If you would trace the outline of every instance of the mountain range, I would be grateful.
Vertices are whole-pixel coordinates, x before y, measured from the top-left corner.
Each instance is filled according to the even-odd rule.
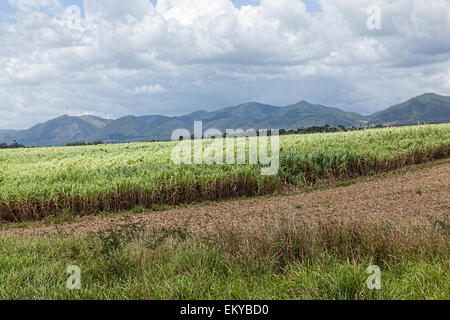
[[[362,123],[393,125],[450,122],[450,97],[428,93],[368,116],[364,116],[357,113],[346,112],[336,108],[313,104],[303,101],[289,106],[281,107],[252,102],[211,112],[205,111],[199,111],[182,116],[171,117],[158,115],[146,116],[127,116],[114,120],[89,115],[81,116],[71,116],[65,115],[34,126],[26,130],[0,130],[0,142],[11,143],[15,140],[27,146],[58,146],[80,141],[88,142],[101,141],[108,143],[149,141],[156,140],[169,140],[173,131],[182,128],[187,129],[193,132],[193,121],[203,121],[203,129],[215,128],[224,132],[228,129],[294,129],[328,125],[334,127],[342,126],[347,127],[358,126]]]

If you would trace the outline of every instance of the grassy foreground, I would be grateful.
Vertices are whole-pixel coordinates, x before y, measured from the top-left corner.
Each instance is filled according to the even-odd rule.
[[[448,157],[450,153],[450,124],[434,125],[327,134],[284,136],[280,138],[280,169],[277,176],[261,177],[259,165],[174,165],[171,161],[171,152],[176,144],[172,142],[53,148],[41,148],[10,150],[0,150],[0,221],[11,222],[38,220],[61,214],[84,215],[131,210],[137,206],[151,208],[155,205],[172,205],[247,196],[270,194],[278,191],[287,185],[307,185],[320,183],[324,180],[340,180],[399,168],[405,166]]]
[[[290,220],[288,216],[280,215],[276,223],[241,228],[226,228],[208,235],[197,236],[180,229],[159,230],[151,232],[131,223],[108,231],[87,236],[54,236],[30,238],[0,237],[0,299],[450,299],[449,277],[450,237],[448,220],[424,221],[400,223],[387,219],[368,221],[364,219],[307,224]],[[81,290],[67,290],[66,285],[66,269],[69,264],[81,267]],[[371,264],[381,267],[381,290],[370,290],[366,287],[367,269]]]

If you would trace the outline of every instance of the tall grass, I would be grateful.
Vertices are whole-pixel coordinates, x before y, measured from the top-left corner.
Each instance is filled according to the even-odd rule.
[[[128,224],[107,231],[80,237],[76,236],[37,238],[20,238],[12,237],[0,239],[0,299],[381,299],[450,299],[449,274],[450,243],[447,218],[416,221],[415,225],[390,219],[388,215],[383,219],[367,221],[362,217],[353,220],[325,221],[309,224],[282,214],[274,223],[264,222],[237,227],[225,227],[209,234],[192,234],[183,229],[144,230],[140,225]],[[65,288],[67,265],[78,265],[82,272],[82,287],[80,291],[71,291]],[[382,290],[372,291],[365,286],[367,266],[377,264],[382,270]]]
[[[90,215],[105,211],[129,210],[137,206],[150,208],[154,205],[189,203],[200,201],[275,193],[288,185],[299,185],[320,183],[324,180],[336,180],[379,172],[450,156],[450,124],[384,129],[342,133],[286,136],[281,137],[280,169],[278,175],[270,177],[261,177],[259,165],[173,165],[170,156],[174,142],[88,146],[76,147],[0,150],[0,220],[13,222],[35,220],[58,214]]]

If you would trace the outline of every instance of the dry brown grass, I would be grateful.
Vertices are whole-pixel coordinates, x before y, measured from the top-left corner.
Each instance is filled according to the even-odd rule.
[[[340,219],[330,219],[324,218],[304,220],[299,219],[295,215],[283,214],[270,223],[260,221],[240,227],[234,226],[224,226],[208,237],[240,261],[246,261],[254,266],[258,265],[262,267],[269,261],[278,261],[280,269],[293,262],[306,262],[323,253],[332,254],[350,259],[362,257],[370,257],[374,263],[380,263],[386,259],[395,260],[410,256],[436,256],[443,255],[448,257],[450,253],[450,221],[447,214],[440,217],[417,219],[413,221],[406,221],[395,218],[393,219],[386,215],[377,219],[368,219],[364,217],[344,217]]]

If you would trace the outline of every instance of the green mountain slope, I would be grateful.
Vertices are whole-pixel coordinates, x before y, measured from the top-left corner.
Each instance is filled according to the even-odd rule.
[[[65,115],[37,125],[27,130],[0,130],[0,142],[11,143],[15,140],[28,146],[43,146],[64,145],[71,142],[84,141],[88,142],[101,141],[110,143],[123,142],[162,140],[169,140],[173,131],[177,129],[187,129],[193,134],[194,121],[203,121],[203,130],[213,128],[218,129],[225,133],[226,129],[294,129],[327,125],[335,127],[340,126],[358,126],[364,121],[394,125],[401,124],[414,124],[418,122],[450,122],[450,97],[441,96],[434,94],[425,94],[367,117],[353,112],[345,112],[339,109],[320,105],[315,105],[304,101],[284,107],[275,106],[252,102],[211,112],[205,111],[199,111],[182,116],[170,117],[157,115],[136,117],[137,116],[126,116],[116,120],[103,119],[95,116],[85,116],[73,117]]]
[[[396,124],[408,124],[425,123],[448,122],[450,121],[450,97],[442,96],[432,93],[428,93],[409,100],[403,103],[396,105],[376,114],[371,118],[371,122],[375,123]]]
[[[53,146],[64,145],[70,142],[82,141],[86,141],[111,120],[90,116],[73,117],[64,114],[63,116],[38,124],[27,130],[13,131],[3,135],[0,131],[0,141],[10,143],[14,140],[19,141],[27,146]]]

